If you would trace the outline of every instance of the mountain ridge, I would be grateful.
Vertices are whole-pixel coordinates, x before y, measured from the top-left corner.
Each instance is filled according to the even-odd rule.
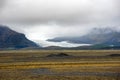
[[[16,49],[30,47],[37,47],[39,46],[35,43],[27,39],[24,34],[20,33],[17,32],[13,30],[6,26],[0,25],[0,48],[11,48]]]
[[[99,45],[97,44],[111,45],[115,45],[119,46],[120,44],[120,32],[119,31],[108,28],[94,28],[96,29],[92,29],[88,34],[78,37],[57,37],[52,39],[48,39],[48,41],[57,42],[66,41],[70,43],[86,44]]]

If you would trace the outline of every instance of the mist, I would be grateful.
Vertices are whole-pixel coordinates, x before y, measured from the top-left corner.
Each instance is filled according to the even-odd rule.
[[[49,45],[55,45],[55,43],[49,43],[45,40],[50,39],[57,37],[66,37],[81,36],[88,33],[91,29],[96,28],[105,28],[103,27],[117,28],[117,30],[120,26],[120,4],[119,6],[120,1],[118,0],[73,0],[0,0],[0,24],[6,25],[13,29],[14,30],[25,34],[27,38],[43,46]],[[59,43],[60,46],[64,45],[69,46],[71,46],[69,43],[65,42],[61,43]],[[78,46],[80,45],[72,44],[72,47],[74,45]],[[57,43],[56,43],[57,45],[59,44]]]

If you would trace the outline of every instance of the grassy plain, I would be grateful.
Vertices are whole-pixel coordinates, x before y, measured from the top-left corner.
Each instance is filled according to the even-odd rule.
[[[0,51],[0,80],[120,80],[120,56],[110,56],[113,54],[120,54],[120,50],[15,50],[13,51]],[[58,57],[60,56],[54,57],[48,57],[48,55],[53,54],[60,54],[58,53],[63,53],[68,55],[69,56]]]

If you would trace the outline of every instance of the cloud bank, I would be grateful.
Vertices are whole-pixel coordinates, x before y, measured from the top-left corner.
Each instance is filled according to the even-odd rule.
[[[120,0],[0,0],[0,23],[6,25],[10,26],[13,29],[20,32],[25,33],[28,38],[34,41],[39,43],[41,39],[42,40],[45,41],[46,39],[55,38],[53,37],[72,36],[80,36],[87,33],[91,28],[96,27],[111,27],[116,26],[114,27],[119,28],[120,26],[120,4],[119,6]]]

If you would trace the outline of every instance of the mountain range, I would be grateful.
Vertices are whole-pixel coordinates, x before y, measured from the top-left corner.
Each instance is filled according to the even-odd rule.
[[[81,44],[92,44],[88,46],[68,47],[70,48],[66,47],[55,46],[41,47],[37,45],[37,44],[32,41],[31,41],[28,39],[26,37],[23,33],[19,33],[11,29],[6,26],[4,26],[0,25],[0,49],[40,49],[51,50],[49,49],[53,50],[57,49],[61,50],[63,49],[67,49],[71,50],[72,49],[77,50],[86,49],[84,50],[89,49],[120,49],[120,31],[116,30],[112,28],[113,29],[109,28],[95,28],[90,31],[86,34],[82,36],[76,37],[57,37],[53,39],[48,39],[48,41],[57,42],[59,42],[66,41],[70,43]]]
[[[39,46],[35,43],[27,39],[24,34],[20,33],[17,32],[11,29],[6,26],[0,25],[0,49],[16,49],[30,47],[37,47]]]
[[[53,39],[48,39],[48,41],[57,42],[59,42],[66,41],[70,43],[85,44],[100,45],[116,46],[120,46],[120,32],[116,30],[114,30],[110,28],[95,28],[93,29],[85,35],[78,37],[57,37]]]
[[[86,44],[104,44],[115,45],[120,44],[120,32],[112,29],[110,28],[103,28],[105,29],[101,28],[95,28],[93,29],[88,33],[85,35],[78,37],[57,37],[53,39],[48,39],[48,41],[57,42],[67,41],[67,42],[71,43]]]

